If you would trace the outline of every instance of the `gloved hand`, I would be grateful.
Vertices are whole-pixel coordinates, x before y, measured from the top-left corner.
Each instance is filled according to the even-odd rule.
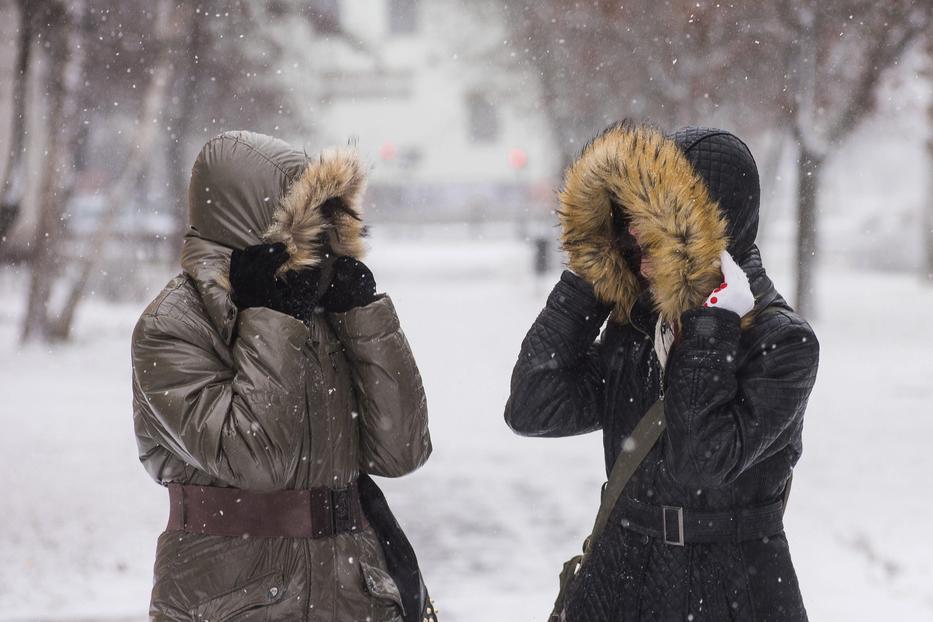
[[[320,304],[327,312],[334,313],[345,312],[353,308],[367,305],[376,299],[376,284],[373,274],[365,264],[351,257],[341,256],[335,260],[333,268],[334,272],[331,284],[320,300]]]
[[[282,289],[275,276],[276,271],[289,257],[284,243],[275,244],[261,244],[234,250],[231,255],[229,276],[234,304],[241,310],[254,307],[266,307],[279,310],[282,306]]]
[[[254,245],[241,250],[236,248],[231,255],[230,270],[230,281],[233,292],[233,301],[240,310],[255,307],[264,307],[290,315],[306,323],[310,320],[318,301],[318,285],[321,272],[315,268],[309,268],[298,271],[288,271],[281,277],[276,278],[276,272],[289,256],[283,243]]]
[[[742,317],[748,313],[754,308],[755,300],[747,276],[742,268],[737,264],[729,253],[724,250],[721,254],[721,268],[723,276],[723,283],[712,292],[703,306],[708,307],[714,307],[726,309],[735,313]]]
[[[320,273],[319,268],[306,268],[299,271],[287,271],[284,276],[282,307],[282,311],[306,323],[310,322],[315,309],[318,305],[320,297],[319,289]]]

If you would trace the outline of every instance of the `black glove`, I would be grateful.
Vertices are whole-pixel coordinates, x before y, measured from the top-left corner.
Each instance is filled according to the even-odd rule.
[[[282,287],[275,277],[275,272],[289,257],[284,243],[254,245],[241,250],[236,248],[231,254],[229,276],[234,304],[241,310],[254,307],[266,307],[278,310],[282,309]]]
[[[318,285],[321,272],[315,268],[309,268],[298,271],[288,271],[280,278],[276,278],[276,270],[289,258],[284,243],[254,245],[242,250],[234,250],[231,256],[230,271],[230,280],[233,291],[233,301],[240,310],[253,307],[265,307],[290,315],[306,323],[310,320],[318,301]]]
[[[334,313],[345,312],[353,308],[367,305],[376,299],[376,284],[373,274],[365,264],[351,257],[341,255],[334,263],[334,272],[331,284],[320,300],[320,304],[327,312]]]
[[[319,292],[320,270],[316,268],[306,268],[299,271],[289,271],[285,273],[283,287],[282,311],[306,323],[310,322],[313,313],[318,304],[320,296]]]

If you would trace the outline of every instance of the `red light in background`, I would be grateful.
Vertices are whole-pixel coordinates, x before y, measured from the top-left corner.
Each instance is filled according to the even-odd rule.
[[[387,140],[379,149],[379,155],[382,159],[386,161],[390,161],[394,160],[397,156],[398,150],[395,144]]]
[[[509,154],[509,165],[516,170],[524,169],[527,165],[528,159],[527,153],[521,148],[513,148]]]

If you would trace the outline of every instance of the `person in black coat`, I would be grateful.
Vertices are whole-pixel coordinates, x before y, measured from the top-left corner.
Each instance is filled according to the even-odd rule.
[[[730,132],[688,127],[668,137],[656,129],[625,122],[611,127],[589,143],[567,172],[560,195],[561,240],[570,262],[525,338],[513,373],[505,417],[512,430],[526,436],[561,437],[602,430],[607,474],[638,421],[656,400],[663,399],[667,428],[626,487],[593,551],[571,584],[562,616],[567,622],[746,621],[800,622],[807,619],[782,524],[784,495],[801,450],[803,415],[817,372],[819,345],[811,328],[776,291],[763,266],[755,240],[758,226],[759,188],[757,168],[748,147]]]

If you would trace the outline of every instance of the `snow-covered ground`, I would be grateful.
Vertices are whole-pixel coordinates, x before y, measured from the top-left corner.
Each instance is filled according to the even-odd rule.
[[[452,227],[419,236],[376,235],[370,261],[382,289],[391,292],[420,365],[428,395],[436,453],[421,471],[403,480],[386,483],[387,493],[415,545],[444,621],[543,620],[553,600],[560,563],[576,551],[593,518],[602,471],[599,435],[557,440],[533,440],[514,437],[501,420],[511,369],[521,340],[558,273],[537,281],[530,273],[530,250],[508,237],[469,238]],[[798,469],[787,519],[788,535],[812,621],[933,620],[933,549],[927,532],[933,512],[933,323],[933,287],[916,277],[825,267],[819,275],[820,314],[814,324],[823,347],[820,376],[808,410],[804,457]],[[144,621],[155,542],[166,517],[166,493],[149,479],[137,462],[131,420],[128,335],[145,301],[115,307],[94,302],[83,307],[74,343],[54,348],[15,345],[25,280],[0,272],[0,573],[0,621],[25,620]],[[765,248],[765,259],[780,290],[791,292],[786,257]]]

